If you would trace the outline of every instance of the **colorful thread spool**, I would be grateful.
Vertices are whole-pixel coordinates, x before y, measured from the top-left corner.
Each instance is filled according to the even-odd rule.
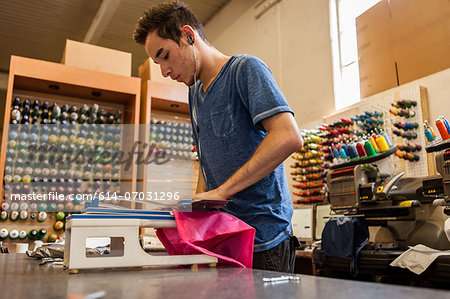
[[[435,138],[432,133],[432,131],[428,128],[426,124],[424,124],[424,132],[426,137],[428,141],[429,142],[433,141]]]
[[[376,155],[377,154],[371,142],[370,141],[366,141],[364,145],[364,148],[368,157],[371,157]]]
[[[450,138],[449,133],[443,121],[439,118],[437,119],[436,120],[436,126],[438,129],[443,140],[446,140]]]
[[[359,157],[365,157],[367,155],[365,150],[364,145],[363,143],[358,143],[356,146],[356,147]]]
[[[348,145],[347,148],[349,155],[351,159],[354,159],[359,157],[354,145]]]
[[[340,151],[339,149],[339,154],[341,158],[346,158],[348,157],[343,147],[341,145]]]
[[[56,221],[54,225],[54,229],[56,230],[60,230],[63,229],[64,225],[65,224],[61,221]]]
[[[8,237],[9,233],[9,232],[6,228],[2,228],[0,231],[0,239],[6,239]]]
[[[47,240],[49,241],[47,242],[55,242],[57,239],[57,235],[55,234],[50,234]]]
[[[33,229],[29,231],[28,236],[31,239],[36,239],[38,236],[38,231],[35,229]]]
[[[47,233],[47,230],[45,228],[41,228],[38,232],[38,237],[39,239],[43,239]]]
[[[65,213],[61,211],[59,213],[58,211],[55,217],[57,221],[61,221],[64,220],[65,216]]]
[[[427,120],[425,120],[425,124],[426,126],[430,131],[434,138],[433,139],[436,137],[434,130],[429,124]]]
[[[377,145],[379,148],[382,153],[390,148],[384,136],[380,135],[376,140]]]
[[[333,155],[335,158],[339,158],[340,156],[339,157],[339,152],[337,148],[332,145],[332,149]]]
[[[390,139],[389,135],[385,132],[383,132],[382,136],[384,137],[386,141],[390,148],[391,147],[393,146],[391,139],[390,141]]]
[[[373,136],[368,139],[368,140],[371,144],[373,149],[375,152],[379,152],[378,146],[377,145]],[[370,156],[369,152],[366,148],[366,151],[368,155],[369,156]]]
[[[28,236],[27,235],[26,231],[22,230],[19,232],[19,239],[24,239]]]
[[[441,115],[441,120],[443,121],[445,126],[446,126],[447,131],[450,133],[450,124],[447,119],[446,119],[442,116]]]
[[[348,146],[346,144],[342,144],[344,145],[341,145],[341,147],[344,151],[347,157],[351,155],[349,155]]]

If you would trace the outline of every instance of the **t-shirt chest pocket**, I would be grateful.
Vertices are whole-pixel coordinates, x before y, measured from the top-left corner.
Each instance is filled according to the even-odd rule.
[[[222,105],[211,109],[211,115],[210,113],[212,125],[215,136],[222,137],[226,137],[234,131],[235,127],[231,108],[229,104],[225,104],[227,105]]]

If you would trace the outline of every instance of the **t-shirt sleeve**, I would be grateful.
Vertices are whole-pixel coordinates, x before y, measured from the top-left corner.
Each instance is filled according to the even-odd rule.
[[[253,124],[257,129],[264,130],[264,129],[260,123],[260,121],[282,112],[290,112],[294,114],[277,84],[271,72],[265,63],[255,57],[247,57],[239,63],[236,78],[236,83],[238,87],[238,91],[243,102],[251,116]]]

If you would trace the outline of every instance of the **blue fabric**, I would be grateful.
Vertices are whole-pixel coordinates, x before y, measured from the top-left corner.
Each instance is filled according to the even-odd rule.
[[[280,112],[288,112],[293,113],[286,100],[277,85],[268,67],[258,58],[248,55],[233,55],[222,68],[220,72],[204,94],[203,85],[199,80],[195,85],[190,87],[189,99],[194,141],[196,145],[203,177],[208,190],[216,189],[248,161],[267,133],[259,122]],[[278,245],[292,233],[291,222],[293,211],[292,203],[283,164],[258,182],[230,198],[234,201],[228,205],[222,210],[239,218],[256,229],[254,252],[258,252],[270,249]]]
[[[369,242],[369,232],[367,223],[363,217],[340,217],[338,218],[331,218],[326,224],[322,232],[321,247],[321,254],[325,256],[332,256],[351,260],[350,267],[350,272],[357,276],[358,272],[357,261],[359,253]]]

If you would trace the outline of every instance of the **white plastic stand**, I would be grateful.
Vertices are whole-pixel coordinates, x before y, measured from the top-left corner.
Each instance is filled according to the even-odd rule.
[[[130,219],[71,219],[66,222],[64,261],[64,266],[70,270],[103,268],[126,267],[153,266],[193,265],[200,264],[214,264],[218,262],[217,258],[202,254],[196,255],[153,255],[144,251],[140,245],[139,238],[139,227],[166,228],[171,228],[176,227],[175,220],[152,220]],[[97,237],[111,237],[110,249],[111,253],[98,256],[87,256],[86,251],[86,239]]]

